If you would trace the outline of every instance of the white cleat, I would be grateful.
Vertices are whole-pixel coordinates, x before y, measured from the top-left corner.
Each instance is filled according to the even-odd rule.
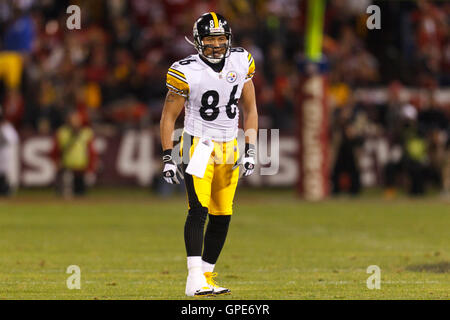
[[[214,278],[218,275],[217,274],[216,272],[205,272],[204,274],[207,282],[209,286],[213,291],[213,294],[216,295],[226,294],[230,294],[231,292],[229,289],[221,287],[215,282],[213,278]]]
[[[209,296],[213,294],[213,290],[208,284],[206,279],[204,275],[194,276],[190,275],[189,274],[187,278],[185,294],[188,296]]]

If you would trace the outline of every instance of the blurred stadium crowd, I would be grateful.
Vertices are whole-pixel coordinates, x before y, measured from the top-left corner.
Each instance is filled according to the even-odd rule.
[[[165,75],[172,62],[195,52],[183,37],[191,37],[194,19],[207,11],[219,11],[231,22],[234,46],[243,46],[254,56],[257,71],[254,79],[262,128],[280,128],[281,134],[293,134],[296,129],[295,117],[298,86],[301,76],[297,66],[302,61],[305,18],[305,1],[285,0],[214,0],[210,1],[192,0],[93,0],[0,0],[0,89],[5,118],[20,131],[31,130],[40,134],[54,134],[65,122],[68,115],[75,109],[84,124],[98,132],[107,128],[124,129],[128,128],[157,127],[166,92]],[[387,137],[392,147],[383,172],[387,196],[399,182],[396,173],[403,172],[411,177],[411,193],[422,194],[427,180],[450,191],[449,136],[450,99],[444,95],[440,100],[436,98],[438,90],[450,86],[450,2],[410,1],[331,0],[327,5],[323,40],[324,62],[328,70],[331,126],[330,135],[334,152],[332,177],[335,194],[344,189],[356,194],[360,191],[359,173],[356,155],[367,137],[380,135]],[[366,26],[366,8],[371,4],[380,5],[382,15],[382,30],[369,31]],[[66,29],[67,7],[72,4],[79,5],[82,10],[81,30]],[[360,88],[374,89],[388,87],[384,97],[357,93]]]

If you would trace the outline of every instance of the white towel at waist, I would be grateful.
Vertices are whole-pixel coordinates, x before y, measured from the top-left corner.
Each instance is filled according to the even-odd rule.
[[[203,178],[210,156],[214,148],[214,142],[209,138],[200,138],[198,143],[194,150],[193,156],[192,156],[186,169],[186,172],[199,178]]]

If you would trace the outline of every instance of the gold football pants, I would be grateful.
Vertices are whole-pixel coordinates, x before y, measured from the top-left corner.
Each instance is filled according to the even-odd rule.
[[[210,156],[204,176],[200,178],[185,172],[188,163],[193,154],[195,148],[201,138],[191,136],[185,132],[182,137],[180,151],[183,161],[184,178],[186,187],[189,209],[193,208],[204,207],[208,208],[209,214],[216,215],[231,215],[232,211],[233,201],[239,177],[239,167],[232,171],[232,168],[238,159],[239,153],[237,139],[226,142],[221,142],[213,141],[214,148]]]

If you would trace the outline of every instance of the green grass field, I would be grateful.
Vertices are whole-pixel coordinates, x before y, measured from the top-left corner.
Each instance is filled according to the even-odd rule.
[[[226,244],[216,267],[219,284],[232,289],[232,295],[204,299],[450,299],[450,204],[438,198],[413,199],[403,198],[386,202],[377,196],[365,196],[359,199],[342,198],[316,203],[309,203],[296,199],[291,191],[252,191],[238,189],[235,204],[235,210]],[[29,192],[0,202],[0,299],[185,299],[186,262],[183,235],[184,220],[186,212],[184,194],[165,199],[140,191],[94,192],[85,199],[64,201],[47,192]],[[66,285],[68,265],[78,265],[81,270],[81,290],[69,290]],[[381,268],[381,290],[369,290],[365,282],[370,275],[365,271],[372,264]]]

